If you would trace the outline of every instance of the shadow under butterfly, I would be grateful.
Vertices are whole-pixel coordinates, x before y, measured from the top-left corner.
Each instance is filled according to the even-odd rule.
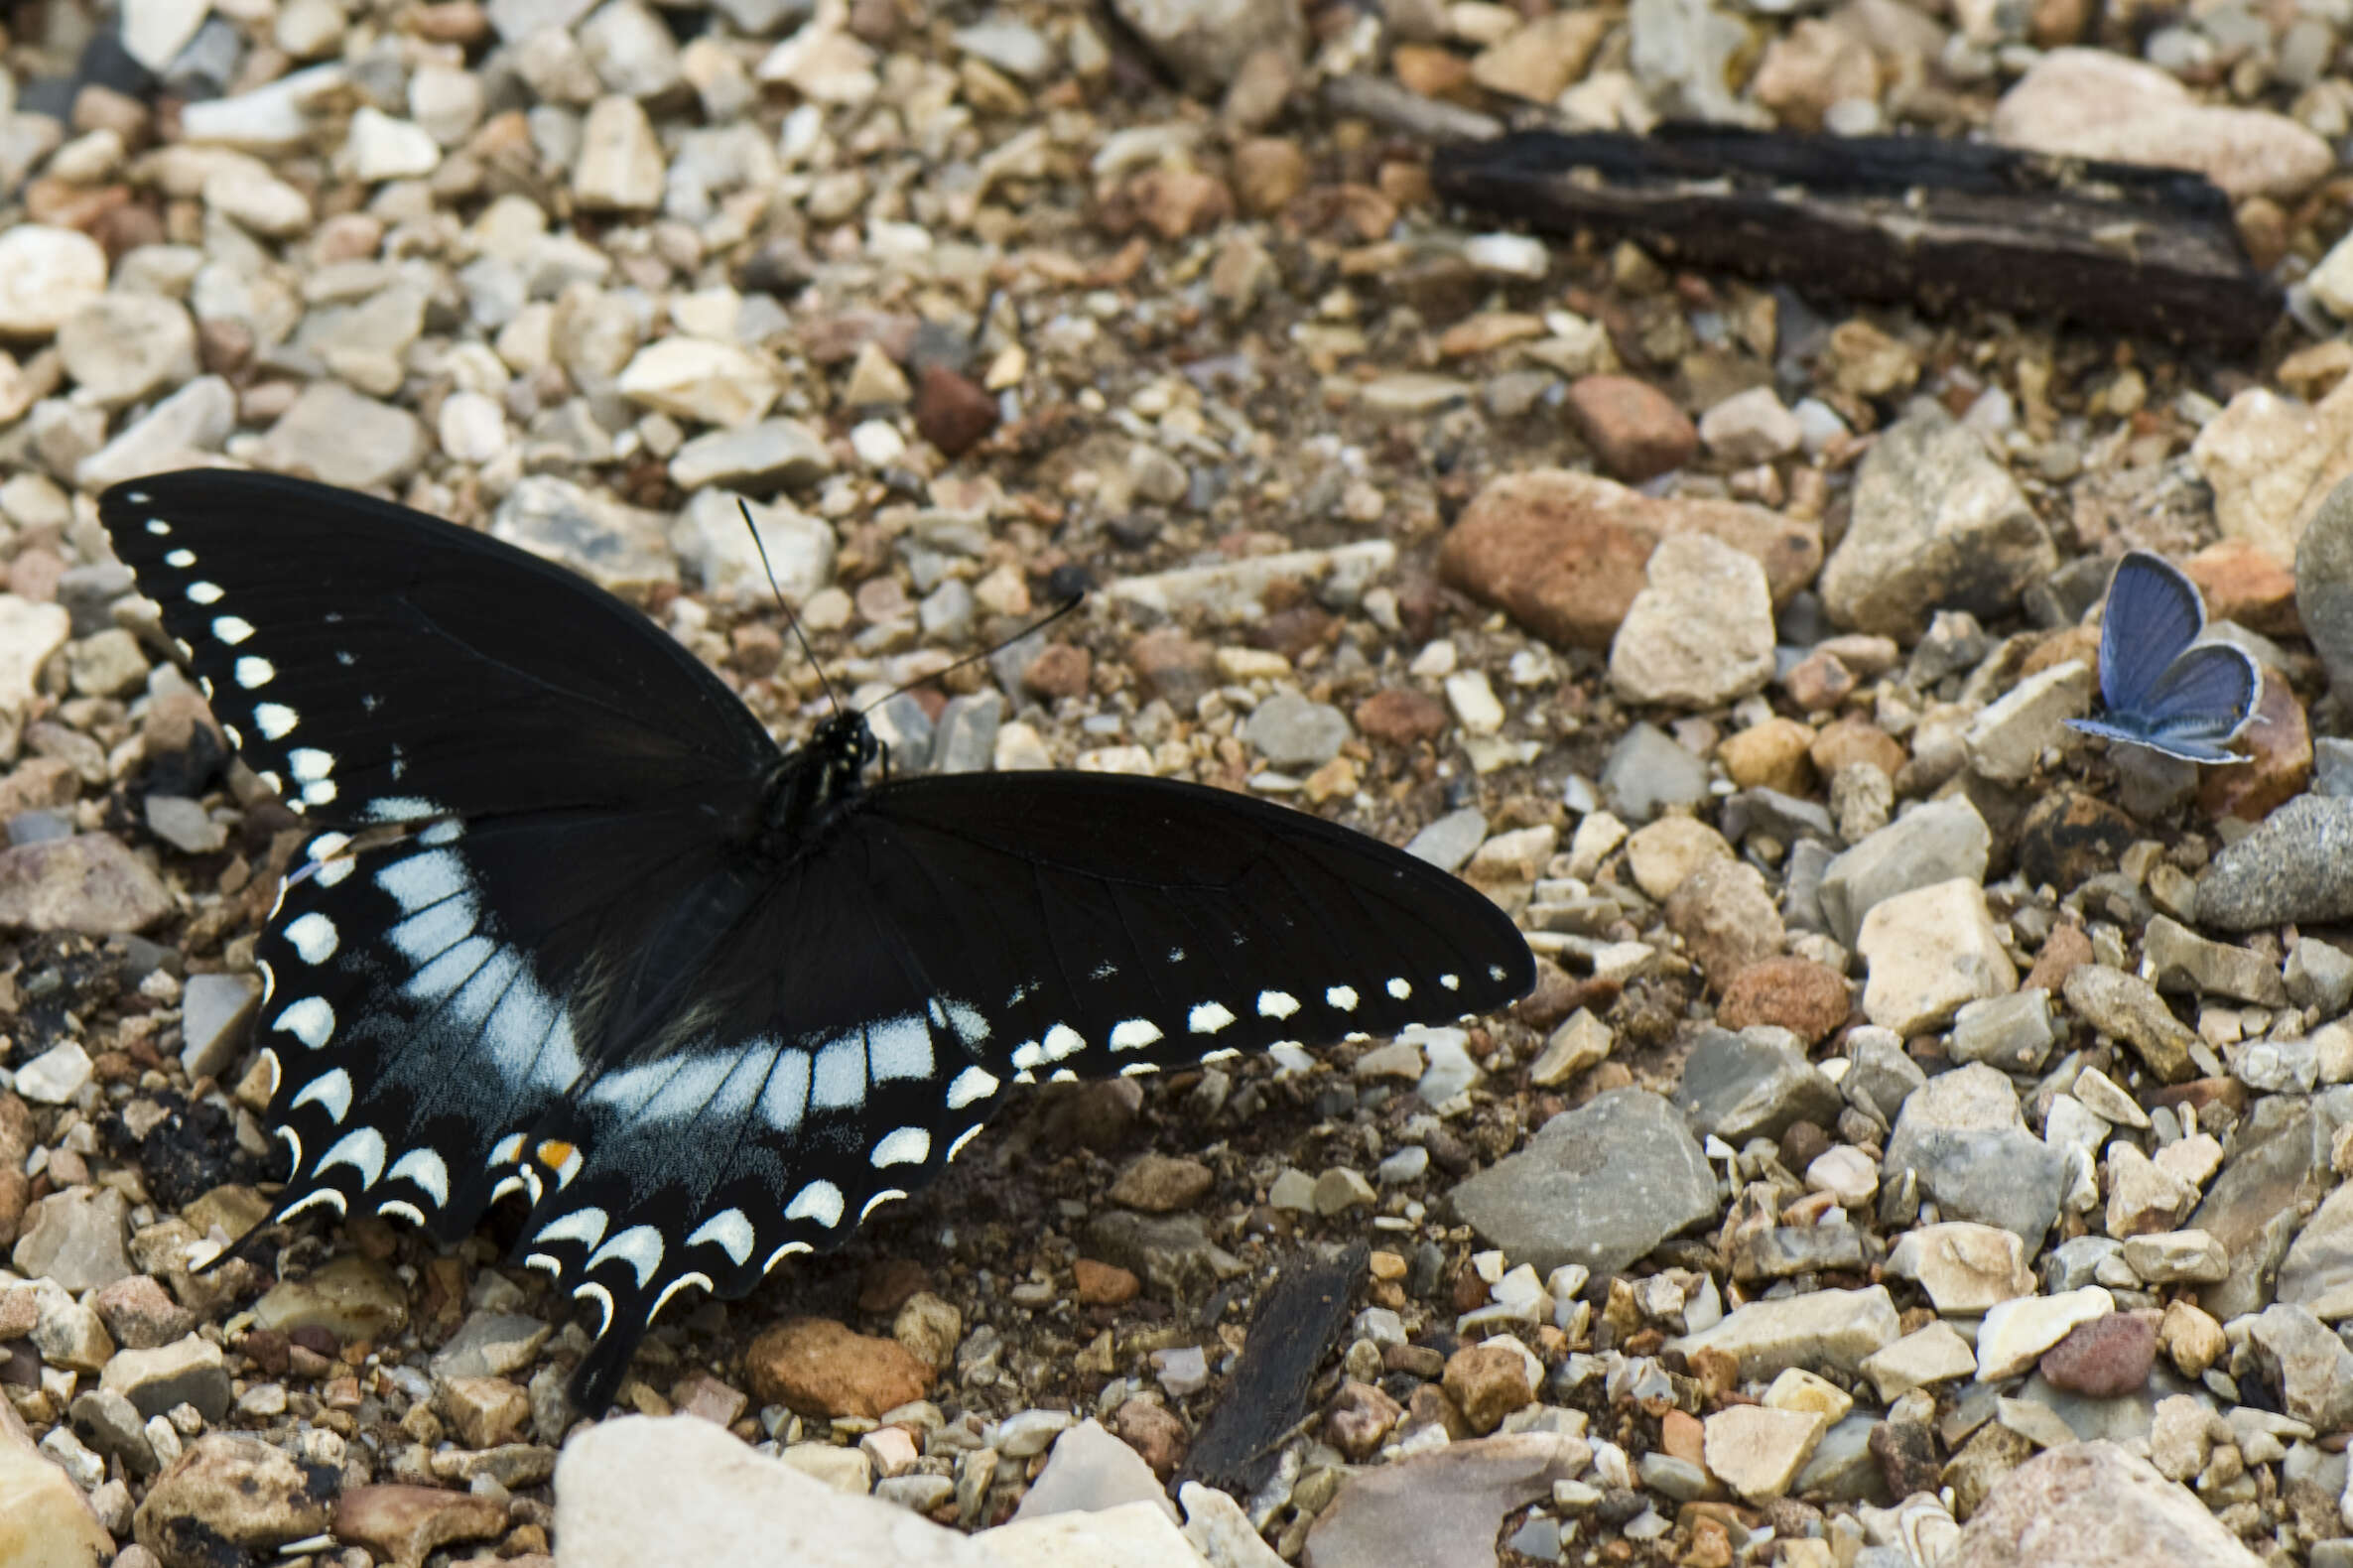
[[[1014,1083],[1147,1073],[1291,1041],[1313,1044],[1492,1011],[1531,989],[1534,960],[1509,918],[1475,888],[1399,850],[1288,807],[1176,781],[1051,771],[869,779],[882,751],[862,716],[840,712],[784,750],[713,672],[639,612],[563,569],[472,531],[348,491],[273,475],[195,469],[122,483],[100,497],[100,518],[246,761],[314,829],[258,943],[263,1055],[276,1077],[267,1116],[293,1157],[273,1224],[316,1209],[403,1217],[447,1245],[511,1193],[530,1206],[516,1252],[596,1309],[595,1341],[573,1377],[576,1406],[600,1414],[652,1318],[682,1289],[738,1298],[787,1257],[834,1247],[871,1213],[938,1174]]]
[[[2135,550],[2121,559],[2112,578],[2105,606],[2099,657],[2099,675],[2104,713],[2100,718],[2067,720],[2074,729],[2191,763],[2224,764],[2250,760],[2227,748],[2254,718],[2261,690],[2261,669],[2252,655],[2235,644],[2199,641],[2207,621],[2199,590],[2182,572],[2157,554]]]

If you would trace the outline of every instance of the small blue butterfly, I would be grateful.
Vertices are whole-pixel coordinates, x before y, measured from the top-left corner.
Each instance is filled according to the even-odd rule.
[[[2098,719],[2069,719],[2070,727],[2114,741],[2133,743],[2183,761],[2217,764],[2250,760],[2225,748],[2253,719],[2262,680],[2256,660],[2243,649],[2228,643],[2197,643],[2207,621],[2199,591],[2184,574],[2157,554],[2133,550],[2118,564],[2108,592],[2098,664],[2105,715]]]

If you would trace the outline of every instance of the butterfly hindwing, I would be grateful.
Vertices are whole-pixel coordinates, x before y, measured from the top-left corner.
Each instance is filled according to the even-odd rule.
[[[641,614],[563,570],[504,543],[387,502],[280,476],[199,470],[133,480],[107,490],[98,506],[119,558],[133,570],[248,764],[312,821],[327,827],[632,801],[754,770],[776,759],[775,746],[722,683],[673,639],[655,633]]]

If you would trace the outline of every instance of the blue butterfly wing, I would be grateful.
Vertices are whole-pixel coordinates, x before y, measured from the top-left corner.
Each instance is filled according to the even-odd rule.
[[[2205,628],[2205,614],[2198,590],[2178,569],[2155,553],[2135,550],[2124,557],[2113,576],[2106,604],[2100,653],[2100,681],[2104,704],[2113,714],[2145,713],[2160,681]]]
[[[2178,736],[2155,737],[2138,725],[2118,724],[2096,719],[2070,719],[2067,727],[2115,742],[2135,744],[2181,761],[2210,764],[2240,763],[2250,760],[2219,744]]]
[[[2165,668],[2137,716],[2157,738],[2228,740],[2240,732],[2253,717],[2261,689],[2261,672],[2256,660],[2242,648],[2222,643],[2207,643],[2189,649]]]

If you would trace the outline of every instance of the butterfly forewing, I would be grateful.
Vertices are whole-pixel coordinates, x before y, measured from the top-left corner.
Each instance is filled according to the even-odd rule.
[[[402,509],[297,480],[201,471],[133,481],[101,497],[101,516],[247,757],[320,827],[256,950],[268,986],[259,1039],[280,1068],[270,1114],[296,1156],[280,1215],[316,1206],[411,1219],[448,1241],[510,1190],[529,1204],[517,1254],[598,1309],[597,1341],[574,1383],[583,1405],[601,1409],[654,1314],[683,1287],[739,1296],[785,1257],[839,1243],[876,1207],[915,1190],[971,1138],[1008,1083],[1151,1071],[1287,1040],[1315,1043],[1489,1010],[1529,988],[1533,959],[1508,919],[1479,892],[1401,852],[1288,809],[1198,786],[1083,774],[970,775],[861,787],[862,719],[831,719],[810,748],[784,755],[719,680],[641,616],[582,581],[506,546]]]
[[[774,745],[721,682],[635,611],[559,568],[498,542],[392,504],[288,478],[200,470],[133,480],[103,494],[99,511],[120,559],[132,568],[246,761],[314,822],[335,826],[639,801],[741,775],[774,761]]]
[[[2100,654],[2100,676],[2103,701],[2112,711],[2140,713],[2169,665],[2193,643],[2205,626],[2205,610],[2194,585],[2165,559],[2143,550],[2125,555],[2112,578],[2103,620]]]

